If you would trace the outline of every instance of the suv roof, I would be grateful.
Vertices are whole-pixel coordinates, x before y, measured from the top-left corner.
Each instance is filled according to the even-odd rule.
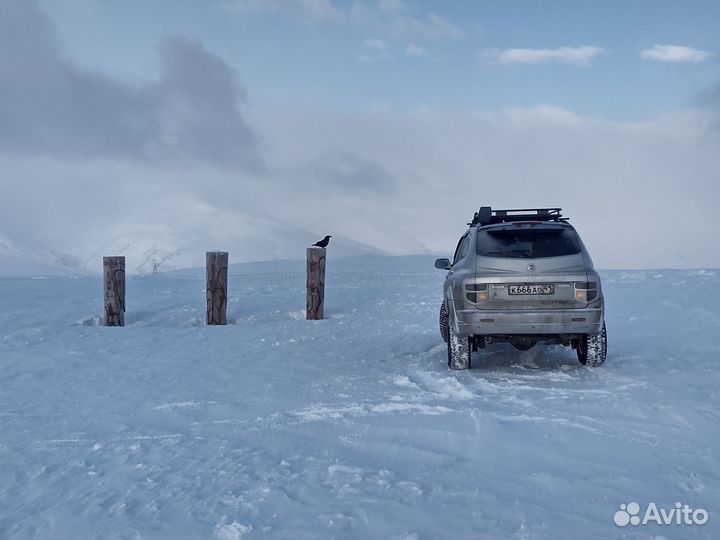
[[[563,217],[561,208],[509,209],[495,210],[488,206],[483,206],[474,215],[472,221],[467,225],[474,226],[482,226],[494,224],[507,223],[522,221],[533,221],[554,222],[567,223],[568,218]]]

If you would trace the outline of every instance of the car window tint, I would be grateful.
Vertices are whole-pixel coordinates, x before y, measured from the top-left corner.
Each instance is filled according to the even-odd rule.
[[[469,245],[469,238],[466,236],[461,243],[459,252],[458,257],[458,261],[463,259],[464,258],[468,251]]]
[[[463,258],[466,253],[467,253],[469,240],[467,234],[460,239],[460,240],[456,249],[453,262],[453,265]]]
[[[533,227],[527,228],[513,227],[507,228],[480,230],[477,235],[477,254],[483,256],[513,258],[540,258],[562,256],[576,254],[581,251],[581,245],[577,233],[569,227]]]

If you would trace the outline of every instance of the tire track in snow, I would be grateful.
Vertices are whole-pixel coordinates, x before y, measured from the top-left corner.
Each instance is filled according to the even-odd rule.
[[[654,447],[663,444],[681,451],[690,449],[691,445],[682,439],[617,425],[586,415],[573,415],[566,408],[559,411],[554,407],[541,405],[542,402],[562,401],[580,396],[618,400],[630,397],[632,391],[646,386],[646,382],[605,374],[607,388],[570,388],[566,385],[579,379],[568,373],[534,369],[532,373],[523,373],[518,368],[525,369],[523,365],[513,364],[500,370],[493,368],[486,370],[477,367],[466,372],[457,372],[450,375],[443,368],[427,371],[428,366],[440,365],[439,360],[444,360],[445,345],[437,345],[414,356],[412,367],[392,380],[396,385],[421,391],[427,397],[426,401],[448,400],[453,404],[447,412],[476,412],[500,422],[548,423],[589,432],[607,438],[619,439]],[[549,382],[564,382],[564,387],[544,386]],[[582,366],[573,370],[584,375],[588,370]],[[533,386],[532,382],[541,382]]]

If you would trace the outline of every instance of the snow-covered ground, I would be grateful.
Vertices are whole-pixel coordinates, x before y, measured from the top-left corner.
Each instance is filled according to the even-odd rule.
[[[303,321],[304,278],[302,263],[273,263],[235,266],[231,273],[228,327],[204,327],[204,278],[202,270],[128,279],[126,328],[98,327],[102,304],[99,278],[0,279],[0,537],[437,538],[516,537],[719,537],[720,523],[720,271],[604,272],[610,354],[603,368],[582,368],[569,348],[543,346],[521,353],[506,345],[487,348],[470,372],[449,372],[436,321],[443,273],[433,270],[430,257],[329,260],[325,321]],[[710,512],[706,526],[615,526],[613,516],[621,504],[633,501],[670,508],[678,501]]]

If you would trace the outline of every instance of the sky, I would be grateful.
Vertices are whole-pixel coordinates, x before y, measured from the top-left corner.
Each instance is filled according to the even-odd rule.
[[[127,254],[129,268],[146,271],[151,260],[161,260],[165,268],[201,265],[205,249],[228,249],[234,261],[302,257],[306,241],[333,233],[338,254],[381,251],[389,254],[450,253],[477,207],[561,206],[580,231],[599,268],[720,267],[720,244],[714,232],[720,177],[720,3],[713,1],[411,2],[407,0],[259,0],[175,1],[0,0],[0,273],[17,272],[24,263],[96,271],[100,255]]]

